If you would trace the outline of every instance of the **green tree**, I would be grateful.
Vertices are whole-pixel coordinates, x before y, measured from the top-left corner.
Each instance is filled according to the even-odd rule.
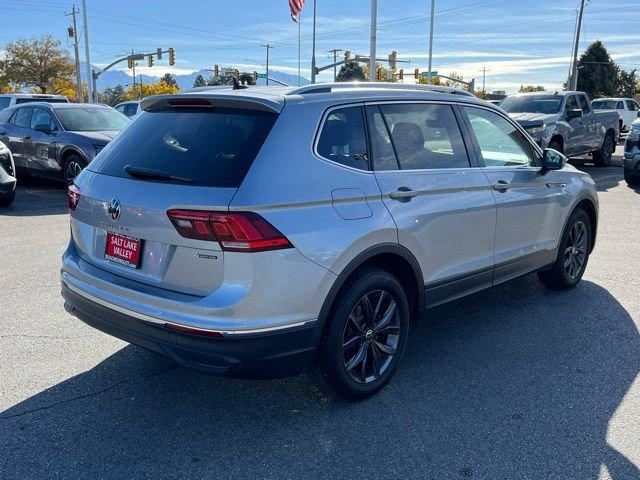
[[[530,85],[521,85],[519,92],[522,93],[537,92],[541,92],[546,90],[544,86],[540,86],[540,85],[536,86]]]
[[[167,72],[167,74],[166,72],[162,78],[161,76],[160,82],[164,82],[165,84],[169,86],[178,87],[177,81],[175,79],[173,75]]]
[[[207,82],[204,77],[200,74],[198,74],[194,81],[193,86],[194,87],[202,87],[207,85]]]
[[[450,87],[459,87],[461,86],[460,81],[461,81],[465,80],[463,76],[454,71],[453,71],[449,73],[448,77],[449,77],[454,80],[446,79],[445,78],[444,84],[445,86]]]
[[[5,47],[5,59],[7,80],[12,83],[38,87],[42,93],[47,93],[55,79],[69,77],[75,72],[75,68],[65,51],[61,47],[60,41],[54,39],[50,34],[39,38],[23,39],[13,42],[7,43]]]
[[[635,69],[630,71],[620,70],[618,77],[618,84],[617,89],[616,96],[623,97],[633,97],[636,93],[638,77]]]
[[[254,78],[253,74],[252,74],[245,72],[240,74],[239,79],[240,83],[244,85],[256,85],[256,82]]]
[[[586,92],[592,98],[596,98],[606,96],[615,96],[618,90],[619,68],[611,58],[608,52],[602,42],[598,40],[591,44],[580,58],[578,62],[578,75],[577,90]]]
[[[350,61],[342,66],[339,71],[337,75],[337,81],[340,82],[362,81],[366,80],[365,74],[362,68],[358,63],[354,61]]]
[[[108,104],[106,105],[114,106],[120,102],[124,101],[125,91],[125,87],[119,84],[115,86],[107,88],[101,92],[101,98],[102,102]]]

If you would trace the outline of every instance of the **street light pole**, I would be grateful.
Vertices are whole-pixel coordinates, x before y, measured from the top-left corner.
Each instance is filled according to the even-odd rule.
[[[377,0],[371,0],[371,23],[370,46],[369,71],[369,81],[374,82],[376,79],[376,43],[377,21]]]
[[[82,5],[84,28],[85,52],[87,75],[88,97],[88,103],[94,103],[94,90],[93,73],[90,61],[89,40],[89,33],[87,15],[87,11],[86,0],[82,0]]]
[[[312,48],[311,71],[311,85],[316,83],[316,24],[316,11],[317,4],[316,0],[314,0],[313,5],[313,16],[312,39]]]
[[[579,42],[582,22],[584,9],[585,5],[585,0],[581,0],[580,8],[578,18],[572,61],[572,69],[571,74],[570,81],[567,86],[569,90],[577,90],[577,59],[579,46]]]
[[[80,11],[76,9],[75,4],[73,4],[71,13],[64,15],[72,17],[73,31],[73,40],[74,52],[75,56],[76,78],[76,94],[77,100],[80,104],[83,100],[83,96],[81,77],[80,64],[79,49],[77,27],[76,15]]]
[[[267,43],[268,44],[262,44],[261,46],[266,48],[266,85],[269,85],[269,50],[273,48],[273,46]]]
[[[428,63],[428,78],[427,80],[430,85],[432,82],[432,56],[433,48],[434,26],[435,0],[431,0],[430,26],[429,52]]]

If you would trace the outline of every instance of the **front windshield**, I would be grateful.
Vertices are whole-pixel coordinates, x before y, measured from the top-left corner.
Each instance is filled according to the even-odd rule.
[[[528,96],[519,96],[507,97],[501,102],[500,107],[505,111],[509,113],[529,113],[552,114],[559,113],[562,102],[562,97],[555,95],[532,95]]]
[[[618,102],[615,100],[600,100],[592,102],[593,109],[598,110],[614,110],[617,108],[616,105]]]
[[[56,114],[66,131],[119,131],[125,128],[130,122],[129,118],[113,109],[101,107],[92,107],[89,106],[80,108],[60,108],[55,110]]]

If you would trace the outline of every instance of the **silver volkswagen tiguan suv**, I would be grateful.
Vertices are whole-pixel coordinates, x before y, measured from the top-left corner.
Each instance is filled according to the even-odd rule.
[[[363,399],[375,393],[392,378],[408,340],[411,320],[423,310],[534,271],[549,288],[568,289],[580,282],[596,237],[598,200],[591,176],[574,169],[558,151],[540,149],[503,111],[460,90],[366,83],[313,85],[305,87],[265,87],[200,89],[180,94],[151,97],[141,101],[144,112],[95,158],[68,189],[72,236],[60,271],[66,310],[91,326],[139,346],[167,355],[181,365],[218,375],[274,378],[308,371],[317,382],[348,399]]]

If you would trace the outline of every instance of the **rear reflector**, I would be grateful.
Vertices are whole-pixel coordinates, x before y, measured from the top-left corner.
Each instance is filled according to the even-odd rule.
[[[68,200],[68,207],[69,211],[75,211],[76,208],[80,199],[81,195],[80,189],[76,185],[72,184],[69,185],[67,194]]]
[[[182,326],[177,324],[165,323],[165,328],[184,333],[203,336],[212,337],[223,337],[222,333],[218,331],[206,330]]]
[[[222,249],[227,251],[248,252],[264,251],[293,247],[287,238],[261,216],[252,212],[214,212],[183,210],[169,210],[167,213],[178,233],[184,237],[203,240],[218,241]]]

